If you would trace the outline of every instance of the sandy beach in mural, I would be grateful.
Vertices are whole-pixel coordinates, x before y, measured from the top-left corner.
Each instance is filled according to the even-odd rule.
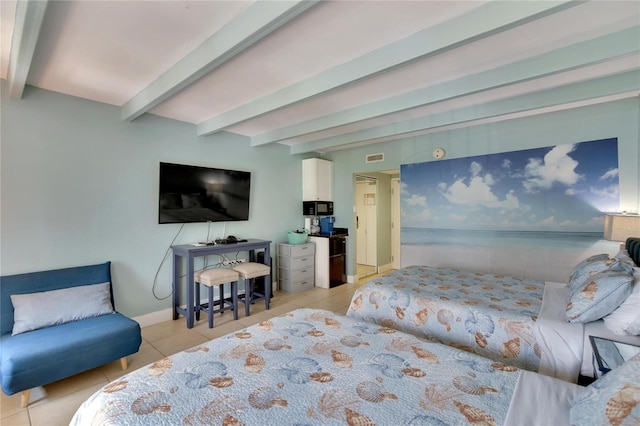
[[[424,265],[448,267],[472,271],[510,275],[516,277],[566,283],[573,268],[582,260],[594,254],[603,253],[613,255],[619,251],[619,243],[600,239],[588,246],[578,245],[573,249],[552,246],[542,247],[527,246],[525,239],[521,247],[499,247],[495,246],[490,249],[471,245],[420,245],[402,244],[401,251],[402,266],[417,265]]]

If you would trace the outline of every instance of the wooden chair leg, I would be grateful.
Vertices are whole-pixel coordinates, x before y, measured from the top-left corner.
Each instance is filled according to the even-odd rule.
[[[21,408],[26,408],[29,402],[31,390],[29,389],[30,390],[26,390],[21,393]]]
[[[126,357],[122,357],[120,360],[121,365],[122,369],[123,370],[127,370],[128,366],[127,359]]]

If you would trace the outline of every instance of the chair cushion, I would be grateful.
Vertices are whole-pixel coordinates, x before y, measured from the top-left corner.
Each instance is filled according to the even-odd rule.
[[[261,276],[269,275],[271,271],[269,266],[259,263],[251,262],[247,262],[233,267],[232,269],[238,272],[242,278],[246,279],[250,279]]]
[[[199,271],[194,274],[194,282],[202,284],[208,286],[213,286],[228,283],[239,280],[239,274],[232,269],[224,268],[211,268],[205,270]]]

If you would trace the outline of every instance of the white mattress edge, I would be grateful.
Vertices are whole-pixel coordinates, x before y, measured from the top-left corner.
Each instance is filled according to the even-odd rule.
[[[529,371],[522,370],[516,385],[505,421],[505,426],[530,426],[551,425],[568,425],[571,403],[578,393],[585,389],[579,385]]]
[[[580,323],[568,323],[565,318],[567,305],[569,301],[570,295],[568,286],[564,283],[546,282],[541,310],[534,326],[534,334],[541,351],[541,358],[538,372],[545,375],[576,383],[583,363],[582,361],[584,340],[584,326]]]

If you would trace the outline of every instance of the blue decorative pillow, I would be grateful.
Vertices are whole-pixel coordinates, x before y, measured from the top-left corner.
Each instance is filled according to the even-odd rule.
[[[112,313],[114,311],[111,301],[110,282],[86,285],[35,293],[12,295],[10,296],[14,309],[14,322],[12,336],[25,332],[78,320]]]
[[[570,425],[601,425],[606,424],[617,425],[636,424],[640,418],[640,352],[619,367],[612,370],[580,392],[572,402],[570,410]]]
[[[589,277],[601,272],[609,270],[627,270],[630,268],[626,265],[621,263],[620,259],[616,258],[609,258],[607,254],[602,254],[589,257],[578,264],[571,273],[569,283],[571,294],[574,294],[585,282]]]
[[[597,320],[609,314],[622,304],[632,291],[633,275],[627,272],[610,270],[595,274],[589,277],[584,282],[572,295],[567,307],[566,317],[569,322],[575,322],[584,323]]]

